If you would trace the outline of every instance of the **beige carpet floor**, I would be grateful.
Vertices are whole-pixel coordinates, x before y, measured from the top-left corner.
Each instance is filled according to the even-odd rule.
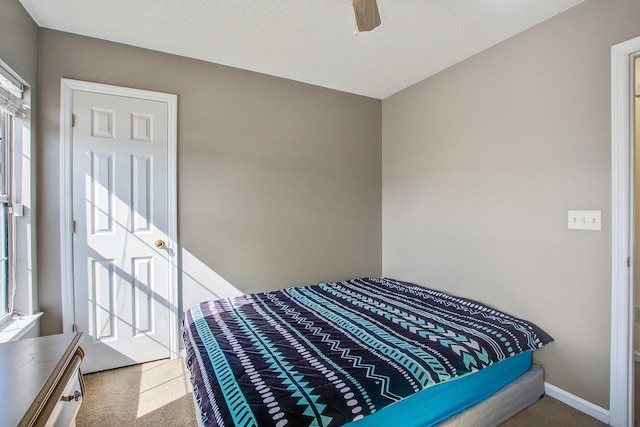
[[[163,360],[107,371],[85,375],[86,395],[77,418],[77,427],[100,426],[140,426],[196,426],[195,415],[188,373],[181,358],[176,360]],[[587,427],[604,426],[606,425],[550,397],[546,396],[541,400],[506,422],[501,427],[530,427],[534,426],[555,427]]]
[[[163,360],[90,374],[84,376],[86,395],[76,420],[78,427],[138,426],[142,427],[161,426],[173,427],[184,426],[197,426],[188,372],[182,358],[173,360]]]

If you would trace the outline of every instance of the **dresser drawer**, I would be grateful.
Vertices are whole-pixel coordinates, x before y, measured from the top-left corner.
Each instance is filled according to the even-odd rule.
[[[75,425],[75,419],[84,398],[84,386],[82,376],[80,370],[80,365],[82,358],[80,354],[76,354],[73,358],[68,368],[65,372],[59,384],[55,389],[49,402],[42,415],[35,426],[58,427],[67,427]]]
[[[50,425],[66,427],[74,423],[73,419],[84,397],[83,381],[80,371],[80,365],[84,354],[80,344],[83,333],[72,333],[21,339],[16,341],[0,344],[0,368],[2,379],[0,385],[0,423],[0,427],[29,427]],[[77,402],[74,395],[76,390],[80,393]],[[74,396],[70,401],[64,396]]]

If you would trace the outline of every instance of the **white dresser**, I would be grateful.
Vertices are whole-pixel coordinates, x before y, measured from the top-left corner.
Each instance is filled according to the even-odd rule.
[[[75,418],[84,397],[84,386],[80,369],[80,365],[84,354],[79,345],[83,333],[71,333],[34,338],[31,338],[0,344],[0,415],[0,427],[47,426],[66,427],[75,425]]]

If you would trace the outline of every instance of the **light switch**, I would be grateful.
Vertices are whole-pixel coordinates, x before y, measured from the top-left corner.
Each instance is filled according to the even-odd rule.
[[[568,211],[568,228],[571,229],[580,230],[601,231],[601,211]]]

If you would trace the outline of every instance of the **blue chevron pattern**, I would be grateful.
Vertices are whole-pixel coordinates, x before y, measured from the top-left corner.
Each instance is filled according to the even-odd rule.
[[[425,389],[449,380],[470,374],[512,356],[541,347],[552,341],[551,337],[532,323],[508,315],[476,302],[404,282],[383,278],[363,278],[341,282],[304,286],[202,303],[186,311],[183,325],[183,336],[195,395],[204,426],[312,426],[335,427],[358,420]]]
[[[372,412],[375,412],[375,408],[367,392],[357,380],[346,370],[322,352],[303,335],[303,331],[291,325],[297,324],[303,326],[304,331],[309,331],[314,335],[320,337],[322,343],[328,343],[331,350],[339,353],[340,359],[351,360],[351,366],[356,367],[361,367],[367,370],[368,376],[373,366],[362,363],[362,358],[358,356],[349,356],[349,348],[341,348],[339,341],[332,340],[329,333],[324,333],[321,327],[315,327],[313,322],[309,321],[298,312],[273,296],[268,294],[270,303],[281,309],[294,323],[287,322],[275,312],[269,308],[269,304],[265,304],[265,307],[270,310],[274,318],[291,329],[292,333],[296,333],[301,341],[314,350],[318,358],[322,359],[334,369],[338,370],[345,378],[348,382],[354,386],[362,396],[363,402],[365,402]],[[261,298],[258,294],[257,299]]]

